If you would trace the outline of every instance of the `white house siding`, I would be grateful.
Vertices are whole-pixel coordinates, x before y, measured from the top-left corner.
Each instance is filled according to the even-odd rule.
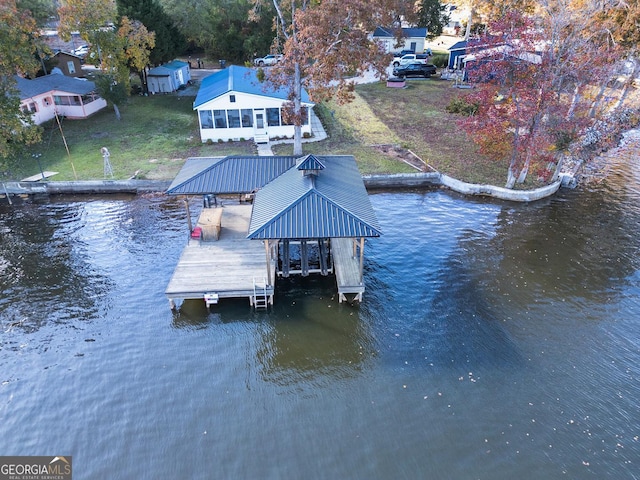
[[[55,118],[56,110],[58,115],[73,119],[85,118],[106,107],[107,103],[104,99],[96,95],[81,95],[71,94],[67,92],[53,91],[43,94],[28,98],[21,101],[21,109],[32,112],[32,118],[35,124],[39,125]]]
[[[230,92],[197,107],[202,142],[223,140],[222,141],[245,139],[250,139],[254,137],[254,110],[265,110],[265,119],[267,115],[266,109],[271,108],[281,109],[285,101],[264,96],[234,92]],[[266,134],[272,139],[278,137],[294,137],[294,125],[281,125],[277,126],[266,124]],[[219,116],[221,111],[225,111],[226,127],[216,127],[215,111]],[[251,109],[251,126],[243,126],[243,109],[246,113]],[[237,117],[234,112],[229,116],[229,111],[236,112],[240,120],[240,127],[229,127],[230,118],[233,123]],[[311,134],[311,127],[308,119],[307,124],[302,126],[302,133]],[[235,102],[231,101],[232,96],[236,97]],[[213,122],[206,122],[210,117]],[[310,107],[309,103],[304,106]],[[209,128],[212,123],[213,128]]]

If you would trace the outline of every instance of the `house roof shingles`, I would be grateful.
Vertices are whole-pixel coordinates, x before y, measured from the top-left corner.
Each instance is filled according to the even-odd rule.
[[[17,87],[20,93],[21,100],[29,98],[52,91],[59,91],[79,95],[85,95],[95,91],[95,86],[94,82],[80,79],[59,74],[49,74],[49,75],[38,77],[34,79],[25,79],[20,77],[16,77]]]
[[[279,89],[265,88],[265,84],[261,83],[258,79],[255,69],[232,65],[203,79],[194,102],[194,109],[209,101],[231,92],[243,93],[286,100],[289,92],[283,88]],[[301,97],[303,103],[312,104],[306,90],[303,89]]]

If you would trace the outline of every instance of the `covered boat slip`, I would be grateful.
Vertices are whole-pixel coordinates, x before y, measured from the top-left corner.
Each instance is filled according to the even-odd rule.
[[[263,243],[250,241],[246,237],[252,205],[228,205],[222,208],[221,226],[217,241],[190,239],[182,253],[165,293],[173,309],[176,300],[195,299],[203,299],[209,304],[217,303],[218,298],[249,298],[253,306],[256,297],[266,295],[271,304],[273,297],[274,273],[271,273],[271,278],[267,278],[268,272],[275,272],[275,265],[268,265]],[[201,215],[210,213],[204,209]]]
[[[204,208],[196,227],[192,228],[187,202],[187,213],[192,239],[183,253],[166,293],[174,308],[174,299],[204,299],[210,305],[225,297],[248,297],[255,307],[266,306],[273,301],[276,277],[297,274],[304,276],[314,273],[325,275],[335,273],[340,302],[349,300],[362,301],[364,291],[363,270],[365,238],[379,236],[381,231],[353,156],[320,156],[308,155],[303,157],[227,157],[188,159],[167,192],[171,195],[203,195],[206,208],[210,196],[252,195],[253,205],[225,205],[222,209]],[[243,212],[244,223],[233,226],[239,211]]]

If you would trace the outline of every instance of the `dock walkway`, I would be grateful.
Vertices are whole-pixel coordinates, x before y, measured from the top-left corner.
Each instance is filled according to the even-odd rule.
[[[364,284],[361,280],[361,276],[359,260],[354,254],[354,238],[331,238],[331,249],[334,265],[339,297],[339,302],[347,300],[346,294],[355,294],[354,300],[362,301],[362,296],[365,290]]]
[[[219,240],[213,241],[189,240],[179,260],[165,293],[173,309],[176,300],[216,298],[249,298],[253,303],[254,291],[254,279],[260,284],[267,275],[267,261],[263,242],[246,239],[252,205],[229,205],[223,207]],[[267,294],[272,300],[273,292],[274,278],[268,279]],[[271,264],[269,272],[274,276],[275,265]]]

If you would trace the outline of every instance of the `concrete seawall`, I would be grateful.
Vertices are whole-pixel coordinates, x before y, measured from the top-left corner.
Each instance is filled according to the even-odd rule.
[[[380,175],[363,176],[365,186],[370,189],[403,188],[434,186],[442,186],[462,194],[476,196],[485,196],[515,202],[529,202],[539,200],[555,194],[561,185],[561,180],[556,181],[552,184],[533,190],[515,190],[489,185],[472,184],[460,181],[446,175],[435,172],[427,173]]]
[[[529,202],[548,197],[556,193],[561,185],[560,181],[535,190],[514,190],[488,185],[482,185],[466,183],[436,172],[425,173],[378,175],[366,175],[362,178],[367,189],[384,189],[434,187],[446,187],[453,191],[467,195],[491,197],[516,202]],[[7,182],[0,185],[0,196],[13,195],[19,196],[26,195],[99,194],[127,193],[136,194],[154,192],[160,193],[166,191],[172,181],[134,180],[97,180],[93,181],[77,181],[29,182]]]

